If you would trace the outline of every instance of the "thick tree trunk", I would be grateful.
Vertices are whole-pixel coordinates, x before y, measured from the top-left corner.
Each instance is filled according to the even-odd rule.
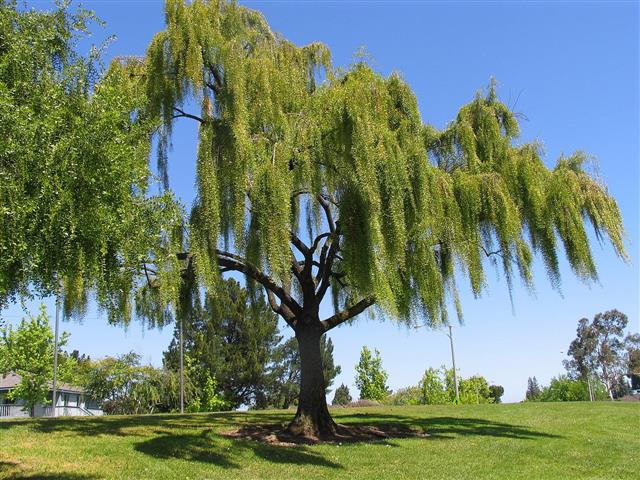
[[[326,401],[325,390],[326,385],[324,377],[320,345],[320,339],[323,332],[319,323],[313,321],[311,325],[301,325],[295,330],[299,348],[301,365],[301,384],[296,415],[288,428],[290,433],[299,436],[314,438],[332,436],[336,435],[336,425],[330,415]]]

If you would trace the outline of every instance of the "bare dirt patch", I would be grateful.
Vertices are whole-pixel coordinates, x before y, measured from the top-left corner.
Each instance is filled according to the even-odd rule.
[[[338,423],[336,436],[309,437],[297,436],[290,433],[277,423],[268,425],[247,425],[235,430],[220,433],[222,437],[233,439],[251,440],[275,446],[288,447],[313,444],[335,444],[365,442],[379,442],[395,438],[426,438],[430,435],[420,430],[411,429],[405,426],[394,425],[376,426],[349,426]]]

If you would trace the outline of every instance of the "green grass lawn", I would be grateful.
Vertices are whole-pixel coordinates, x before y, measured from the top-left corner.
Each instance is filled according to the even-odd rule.
[[[293,413],[272,411],[263,412],[144,416],[9,420],[0,421],[0,478],[77,479],[188,479],[229,478],[249,479],[326,478],[380,479],[403,478],[477,479],[590,478],[597,479],[640,478],[640,403],[531,403],[527,404],[397,407],[333,410],[337,422],[350,425],[361,424],[377,426],[393,425],[422,429],[430,435],[425,438],[390,439],[385,441],[336,445],[327,444],[291,447],[280,447],[247,440],[230,440],[218,434],[247,424],[286,423]]]

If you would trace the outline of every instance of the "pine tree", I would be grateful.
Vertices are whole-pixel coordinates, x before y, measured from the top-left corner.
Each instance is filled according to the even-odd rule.
[[[525,398],[529,401],[535,401],[539,399],[542,391],[535,376],[533,378],[529,377],[528,380],[528,384],[526,393]]]
[[[333,398],[332,405],[338,405],[343,406],[348,404],[353,400],[350,394],[349,389],[345,384],[341,384],[336,390]]]

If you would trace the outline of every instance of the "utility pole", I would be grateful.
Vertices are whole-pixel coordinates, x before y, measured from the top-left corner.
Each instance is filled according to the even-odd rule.
[[[184,412],[184,366],[183,343],[183,320],[184,319],[180,318],[179,323],[179,338],[180,360],[180,413],[183,414]]]
[[[53,417],[57,416],[56,408],[57,404],[57,381],[58,359],[59,326],[60,308],[60,296],[59,289],[56,296],[55,309],[55,318],[54,341],[54,357],[53,374],[52,397],[52,403]]]
[[[452,361],[454,378],[455,389],[456,397],[456,401],[459,401],[459,389],[457,375],[455,359],[453,339],[452,329],[452,325],[448,325],[449,331],[448,336],[450,340],[450,344]]]

